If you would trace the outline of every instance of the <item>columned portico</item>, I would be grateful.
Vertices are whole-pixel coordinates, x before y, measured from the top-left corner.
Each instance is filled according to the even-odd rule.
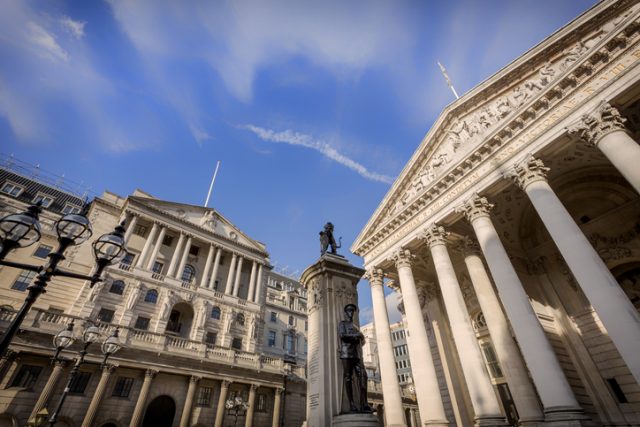
[[[236,265],[237,257],[238,257],[236,253],[233,253],[232,256],[228,274],[225,289],[225,294],[231,295],[232,294],[233,286],[233,282]]]
[[[279,427],[280,425],[281,398],[284,389],[280,387],[275,389],[274,406],[272,420],[272,427]]]
[[[127,218],[125,222],[126,231],[125,232],[125,238],[124,236],[125,243],[128,242],[137,224],[138,219],[138,215],[134,213],[128,213]]]
[[[190,425],[190,421],[193,403],[195,393],[196,389],[201,377],[197,376],[191,376],[189,379],[189,383],[186,398],[185,398],[183,410],[180,421],[180,427],[187,427]]]
[[[175,277],[175,270],[177,266],[180,261],[182,253],[181,251],[184,241],[185,234],[181,232],[173,254],[171,260],[169,267],[167,271],[167,276]]]
[[[522,359],[518,348],[512,337],[507,320],[504,314],[480,255],[480,248],[475,240],[466,237],[462,250],[465,262],[473,288],[487,325],[488,330],[504,375],[506,379],[517,409],[520,425],[536,425],[545,418],[540,408],[534,387],[530,380],[526,367]]]
[[[159,251],[163,243],[166,233],[167,227],[163,225],[164,226],[160,226],[160,231],[158,237],[154,246],[152,252],[146,265],[146,270],[150,270],[153,268],[158,256]]]
[[[402,405],[401,391],[397,375],[393,352],[393,348],[387,310],[383,286],[383,270],[374,268],[367,272],[365,278],[369,280],[372,296],[373,312],[381,379],[382,381],[382,391],[385,409],[384,415],[387,426],[407,426]]]
[[[93,423],[101,402],[103,398],[110,378],[112,374],[116,369],[116,365],[107,365],[102,368],[102,375],[91,400],[82,424],[82,427],[93,427]]]
[[[216,414],[215,418],[214,427],[221,427],[223,423],[225,407],[225,404],[227,397],[229,386],[231,385],[231,381],[226,380],[222,380],[220,387],[220,392],[216,410]]]
[[[216,251],[215,258],[213,264],[213,268],[209,281],[208,288],[210,289],[214,289],[215,287],[215,281],[217,280],[217,276],[220,264],[220,261],[222,253],[222,248],[218,247],[217,246]]]
[[[501,414],[499,404],[489,378],[470,320],[461,290],[449,255],[446,246],[446,233],[443,227],[433,226],[426,230],[422,236],[428,244],[432,257],[456,347],[460,356],[462,368],[464,373],[475,414],[475,423],[480,426],[485,425],[489,426],[506,425],[504,418]]]
[[[626,119],[621,116],[617,109],[606,103],[595,113],[583,116],[579,125],[570,130],[571,134],[578,136],[583,142],[596,146],[611,162],[636,190],[640,194],[640,150],[640,146],[630,135],[625,125]]]
[[[254,418],[255,408],[256,392],[259,386],[256,384],[251,384],[249,388],[248,406],[246,414],[245,423],[245,427],[252,427]]]
[[[255,283],[257,271],[257,262],[253,261],[250,275],[249,286],[247,297],[246,299],[249,301],[253,301],[254,299],[255,287]]]
[[[188,256],[191,248],[192,242],[193,237],[189,235],[184,246],[182,253],[181,259],[177,270],[174,275],[174,277],[180,280],[182,277],[183,272],[187,262]]]
[[[207,288],[209,282],[208,277],[213,259],[215,250],[216,249],[214,245],[210,244],[208,249],[207,256],[204,269],[202,275],[200,283],[200,287]]]
[[[53,363],[53,368],[50,375],[39,396],[29,418],[30,420],[35,418],[36,414],[46,406],[49,400],[54,389],[57,385],[61,375],[67,363],[66,361],[58,360]]]
[[[406,249],[398,249],[393,256],[397,270],[406,314],[409,333],[407,339],[419,410],[423,424],[431,426],[449,426],[446,417],[435,369],[430,349],[421,307],[419,301],[411,266],[412,260],[412,253]]]
[[[235,276],[234,284],[233,289],[233,296],[237,297],[238,295],[240,282],[242,274],[242,269],[244,258],[242,257],[238,257],[237,264],[237,268]]]
[[[463,205],[460,209],[471,223],[490,269],[504,307],[519,343],[524,357],[543,404],[547,419],[570,420],[579,420],[583,418],[582,411],[572,391],[549,342],[546,337],[515,270],[504,248],[489,216],[489,211],[493,206],[484,198],[475,196]]]
[[[141,268],[145,265],[145,261],[149,253],[151,246],[152,246],[158,230],[158,223],[154,222],[150,232],[146,240],[137,262],[136,267]]]
[[[145,373],[143,384],[139,393],[135,408],[130,421],[129,427],[138,427],[142,421],[143,414],[146,404],[147,399],[153,379],[154,379],[158,372],[157,370],[147,369]]]
[[[529,158],[516,165],[510,175],[525,192],[529,198],[581,288],[603,323],[610,337],[635,378],[640,384],[640,316],[601,258],[587,239],[547,182],[546,174],[549,169],[538,159]],[[640,162],[636,167],[640,172]]]
[[[258,269],[257,281],[255,293],[253,300],[253,302],[260,304],[260,298],[262,293],[263,279],[263,264],[259,264]]]

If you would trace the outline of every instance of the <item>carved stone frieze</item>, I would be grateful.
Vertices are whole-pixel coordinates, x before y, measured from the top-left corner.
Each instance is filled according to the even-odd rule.
[[[324,306],[325,302],[326,291],[321,285],[319,279],[315,279],[310,282],[308,287],[309,305],[309,313],[313,312]]]

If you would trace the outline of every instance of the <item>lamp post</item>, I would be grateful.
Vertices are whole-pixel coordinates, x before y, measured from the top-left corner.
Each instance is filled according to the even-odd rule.
[[[70,372],[66,385],[53,413],[48,421],[49,427],[53,427],[57,421],[57,418],[60,413],[67,396],[76,377],[88,351],[89,346],[100,339],[101,333],[98,327],[93,325],[86,328],[82,335],[82,339],[83,345]],[[72,321],[66,329],[57,334],[54,338],[54,344],[56,347],[56,354],[53,358],[58,358],[59,354],[62,349],[70,346],[76,340],[72,333],[74,324]],[[104,341],[101,348],[104,354],[104,358],[101,364],[101,368],[105,366],[108,358],[122,347],[118,338],[119,330],[115,329],[111,336]]]
[[[46,291],[46,286],[53,276],[66,277],[90,281],[91,287],[100,280],[103,270],[109,265],[117,262],[125,256],[126,252],[124,237],[124,224],[117,225],[114,231],[98,238],[93,245],[94,255],[96,259],[96,268],[94,274],[90,276],[71,272],[58,268],[58,264],[65,259],[64,254],[65,250],[72,246],[81,244],[92,236],[92,227],[86,216],[89,205],[87,204],[81,213],[65,215],[56,222],[55,227],[58,238],[58,246],[56,250],[48,255],[49,261],[43,266],[37,266],[9,261],[4,259],[8,253],[19,247],[27,247],[38,241],[41,236],[39,218],[41,210],[40,204],[30,206],[25,212],[7,215],[0,220],[0,265],[31,271],[39,273],[33,283],[27,287],[28,294],[23,304],[0,339],[0,358],[6,353],[10,343],[29,310],[40,295]]]
[[[229,410],[234,410],[235,419],[234,422],[234,427],[238,427],[237,426],[238,415],[241,409],[245,411],[248,409],[248,403],[240,396],[235,396],[237,397],[226,400],[225,404],[225,408]]]

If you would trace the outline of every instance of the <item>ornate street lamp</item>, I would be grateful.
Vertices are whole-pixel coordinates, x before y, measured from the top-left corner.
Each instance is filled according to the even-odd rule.
[[[60,413],[67,396],[83,362],[91,344],[99,341],[101,337],[101,331],[97,326],[91,325],[84,330],[82,337],[83,347],[79,352],[74,364],[70,372],[66,385],[55,410],[48,421],[50,427],[54,426]],[[56,356],[53,358],[57,359],[61,350],[71,345],[75,340],[73,333],[73,322],[71,322],[66,329],[58,333],[54,339],[54,346],[56,346]],[[110,356],[119,350],[122,346],[118,338],[119,330],[115,329],[111,336],[106,339],[102,344],[101,348],[104,356],[101,367],[106,366],[107,360]]]
[[[225,404],[225,408],[229,410],[233,410],[235,416],[234,427],[236,427],[239,413],[242,410],[246,411],[249,407],[247,402],[243,400],[242,396],[237,396],[234,398],[226,400]]]
[[[3,260],[7,254],[15,248],[28,246],[38,241],[41,237],[40,226],[38,219],[41,211],[40,203],[29,207],[25,212],[8,215],[0,220],[0,265],[31,271],[39,273],[33,283],[27,287],[28,294],[22,306],[13,319],[11,323],[0,339],[0,357],[4,356],[8,349],[10,343],[30,308],[40,295],[45,292],[45,288],[52,277],[59,276],[85,280],[89,280],[91,287],[101,279],[101,274],[106,267],[117,262],[123,258],[126,253],[124,238],[124,224],[117,225],[114,231],[97,239],[93,246],[96,265],[94,274],[90,276],[75,273],[58,268],[58,264],[65,259],[64,254],[65,250],[71,246],[81,244],[92,236],[92,227],[86,216],[89,208],[88,203],[81,213],[67,214],[58,220],[55,227],[58,238],[58,249],[48,255],[49,261],[43,266],[37,266]]]

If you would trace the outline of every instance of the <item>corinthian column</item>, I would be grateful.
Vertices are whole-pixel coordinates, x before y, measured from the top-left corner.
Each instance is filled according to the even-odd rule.
[[[62,360],[55,360],[52,371],[35,404],[29,417],[29,420],[35,419],[36,414],[46,406],[49,399],[54,388],[57,384],[61,374],[67,362]]]
[[[146,240],[141,253],[136,264],[136,267],[141,268],[145,265],[145,260],[154,241],[158,228],[158,224],[154,222],[151,230]]]
[[[107,365],[102,368],[102,374],[84,418],[82,425],[82,427],[92,427],[95,416],[99,408],[99,406],[103,397],[111,375],[116,369],[116,365]]]
[[[200,287],[205,288],[208,286],[208,277],[211,266],[213,260],[213,256],[216,248],[213,244],[210,244],[209,247],[206,260],[205,265],[200,282]]]
[[[258,271],[256,287],[255,293],[253,301],[254,302],[259,304],[261,299],[263,282],[263,264],[259,264],[258,267]]]
[[[130,421],[129,427],[137,427],[141,424],[144,409],[153,378],[157,375],[158,371],[156,370],[149,369],[145,371],[145,376],[144,381],[137,399],[136,405]]]
[[[384,415],[387,426],[406,426],[402,402],[401,391],[397,375],[390,329],[383,285],[383,270],[374,268],[368,271],[365,277],[369,282],[371,287],[374,321],[381,378],[382,382],[382,392],[385,410]]]
[[[640,316],[633,305],[607,267],[549,185],[546,178],[547,169],[539,159],[530,158],[516,165],[510,175],[528,196],[585,295],[596,311],[609,335],[637,382],[640,383]],[[635,166],[640,171],[640,162]]]
[[[475,424],[479,426],[490,426],[507,425],[501,413],[499,404],[488,374],[473,330],[465,303],[446,245],[446,233],[443,227],[433,225],[420,236],[426,240],[430,250],[456,347],[461,360],[462,368],[471,399],[475,415]]]
[[[394,255],[394,259],[398,273],[407,320],[409,335],[407,342],[418,404],[423,424],[431,426],[448,426],[440,391],[423,318],[411,266],[412,256],[408,249],[400,249]]]
[[[250,275],[249,286],[247,297],[246,299],[249,301],[253,301],[253,297],[255,290],[255,283],[257,271],[257,262],[253,261]]]
[[[180,427],[188,427],[191,416],[193,401],[196,389],[201,377],[197,376],[191,376],[189,380],[189,384],[182,414],[180,422]]]
[[[167,271],[166,275],[171,277],[175,277],[174,271],[180,259],[182,246],[184,241],[184,234],[180,232],[180,235],[170,262],[169,268]]]
[[[280,387],[279,387],[275,389],[274,408],[272,420],[272,427],[279,427],[280,425],[280,418],[281,396],[284,389]]]
[[[138,214],[131,213],[126,216],[128,216],[128,220],[126,222],[126,230],[124,240],[126,244],[129,240],[134,230],[137,223],[138,218]]]
[[[237,269],[235,277],[234,285],[233,290],[233,296],[237,297],[238,295],[240,282],[241,278],[243,261],[243,257],[239,257],[237,263]]]
[[[232,294],[233,284],[233,280],[236,264],[237,256],[238,255],[234,253],[233,252],[231,261],[227,278],[225,290],[225,294],[231,295]]]
[[[579,420],[583,418],[582,411],[570,387],[551,346],[545,335],[526,293],[489,216],[489,212],[492,206],[486,199],[475,196],[460,208],[472,225],[493,277],[505,310],[522,351],[522,353],[543,404],[547,420],[558,418],[565,420]]]
[[[182,254],[181,260],[177,270],[175,273],[174,277],[180,280],[182,279],[183,272],[187,261],[192,242],[192,236],[188,236]]]
[[[537,399],[533,385],[530,380],[519,350],[511,335],[508,323],[493,289],[491,282],[480,255],[480,248],[476,241],[466,238],[462,249],[464,258],[475,293],[482,312],[503,373],[506,379],[518,412],[520,425],[538,425],[544,418]]]
[[[165,235],[167,227],[165,226],[161,226],[159,234],[146,266],[146,270],[152,270],[157,258],[160,249],[164,240]]]
[[[253,420],[255,409],[255,405],[256,391],[259,386],[256,384],[251,384],[250,386],[248,402],[248,408],[246,414],[245,427],[253,427]]]
[[[221,380],[221,386],[216,412],[214,427],[221,427],[223,422],[224,416],[225,404],[229,387],[232,381],[225,380]]]
[[[218,247],[217,249],[216,247],[216,253],[213,265],[213,270],[210,277],[209,282],[208,288],[210,289],[214,289],[218,271],[219,269],[220,261],[222,253],[222,248]]]
[[[603,153],[636,190],[640,194],[640,147],[629,134],[624,124],[626,120],[619,114],[618,110],[607,103],[602,106],[595,114],[582,116],[580,125],[570,130],[569,134],[577,136],[582,141],[595,146],[600,149]]]

